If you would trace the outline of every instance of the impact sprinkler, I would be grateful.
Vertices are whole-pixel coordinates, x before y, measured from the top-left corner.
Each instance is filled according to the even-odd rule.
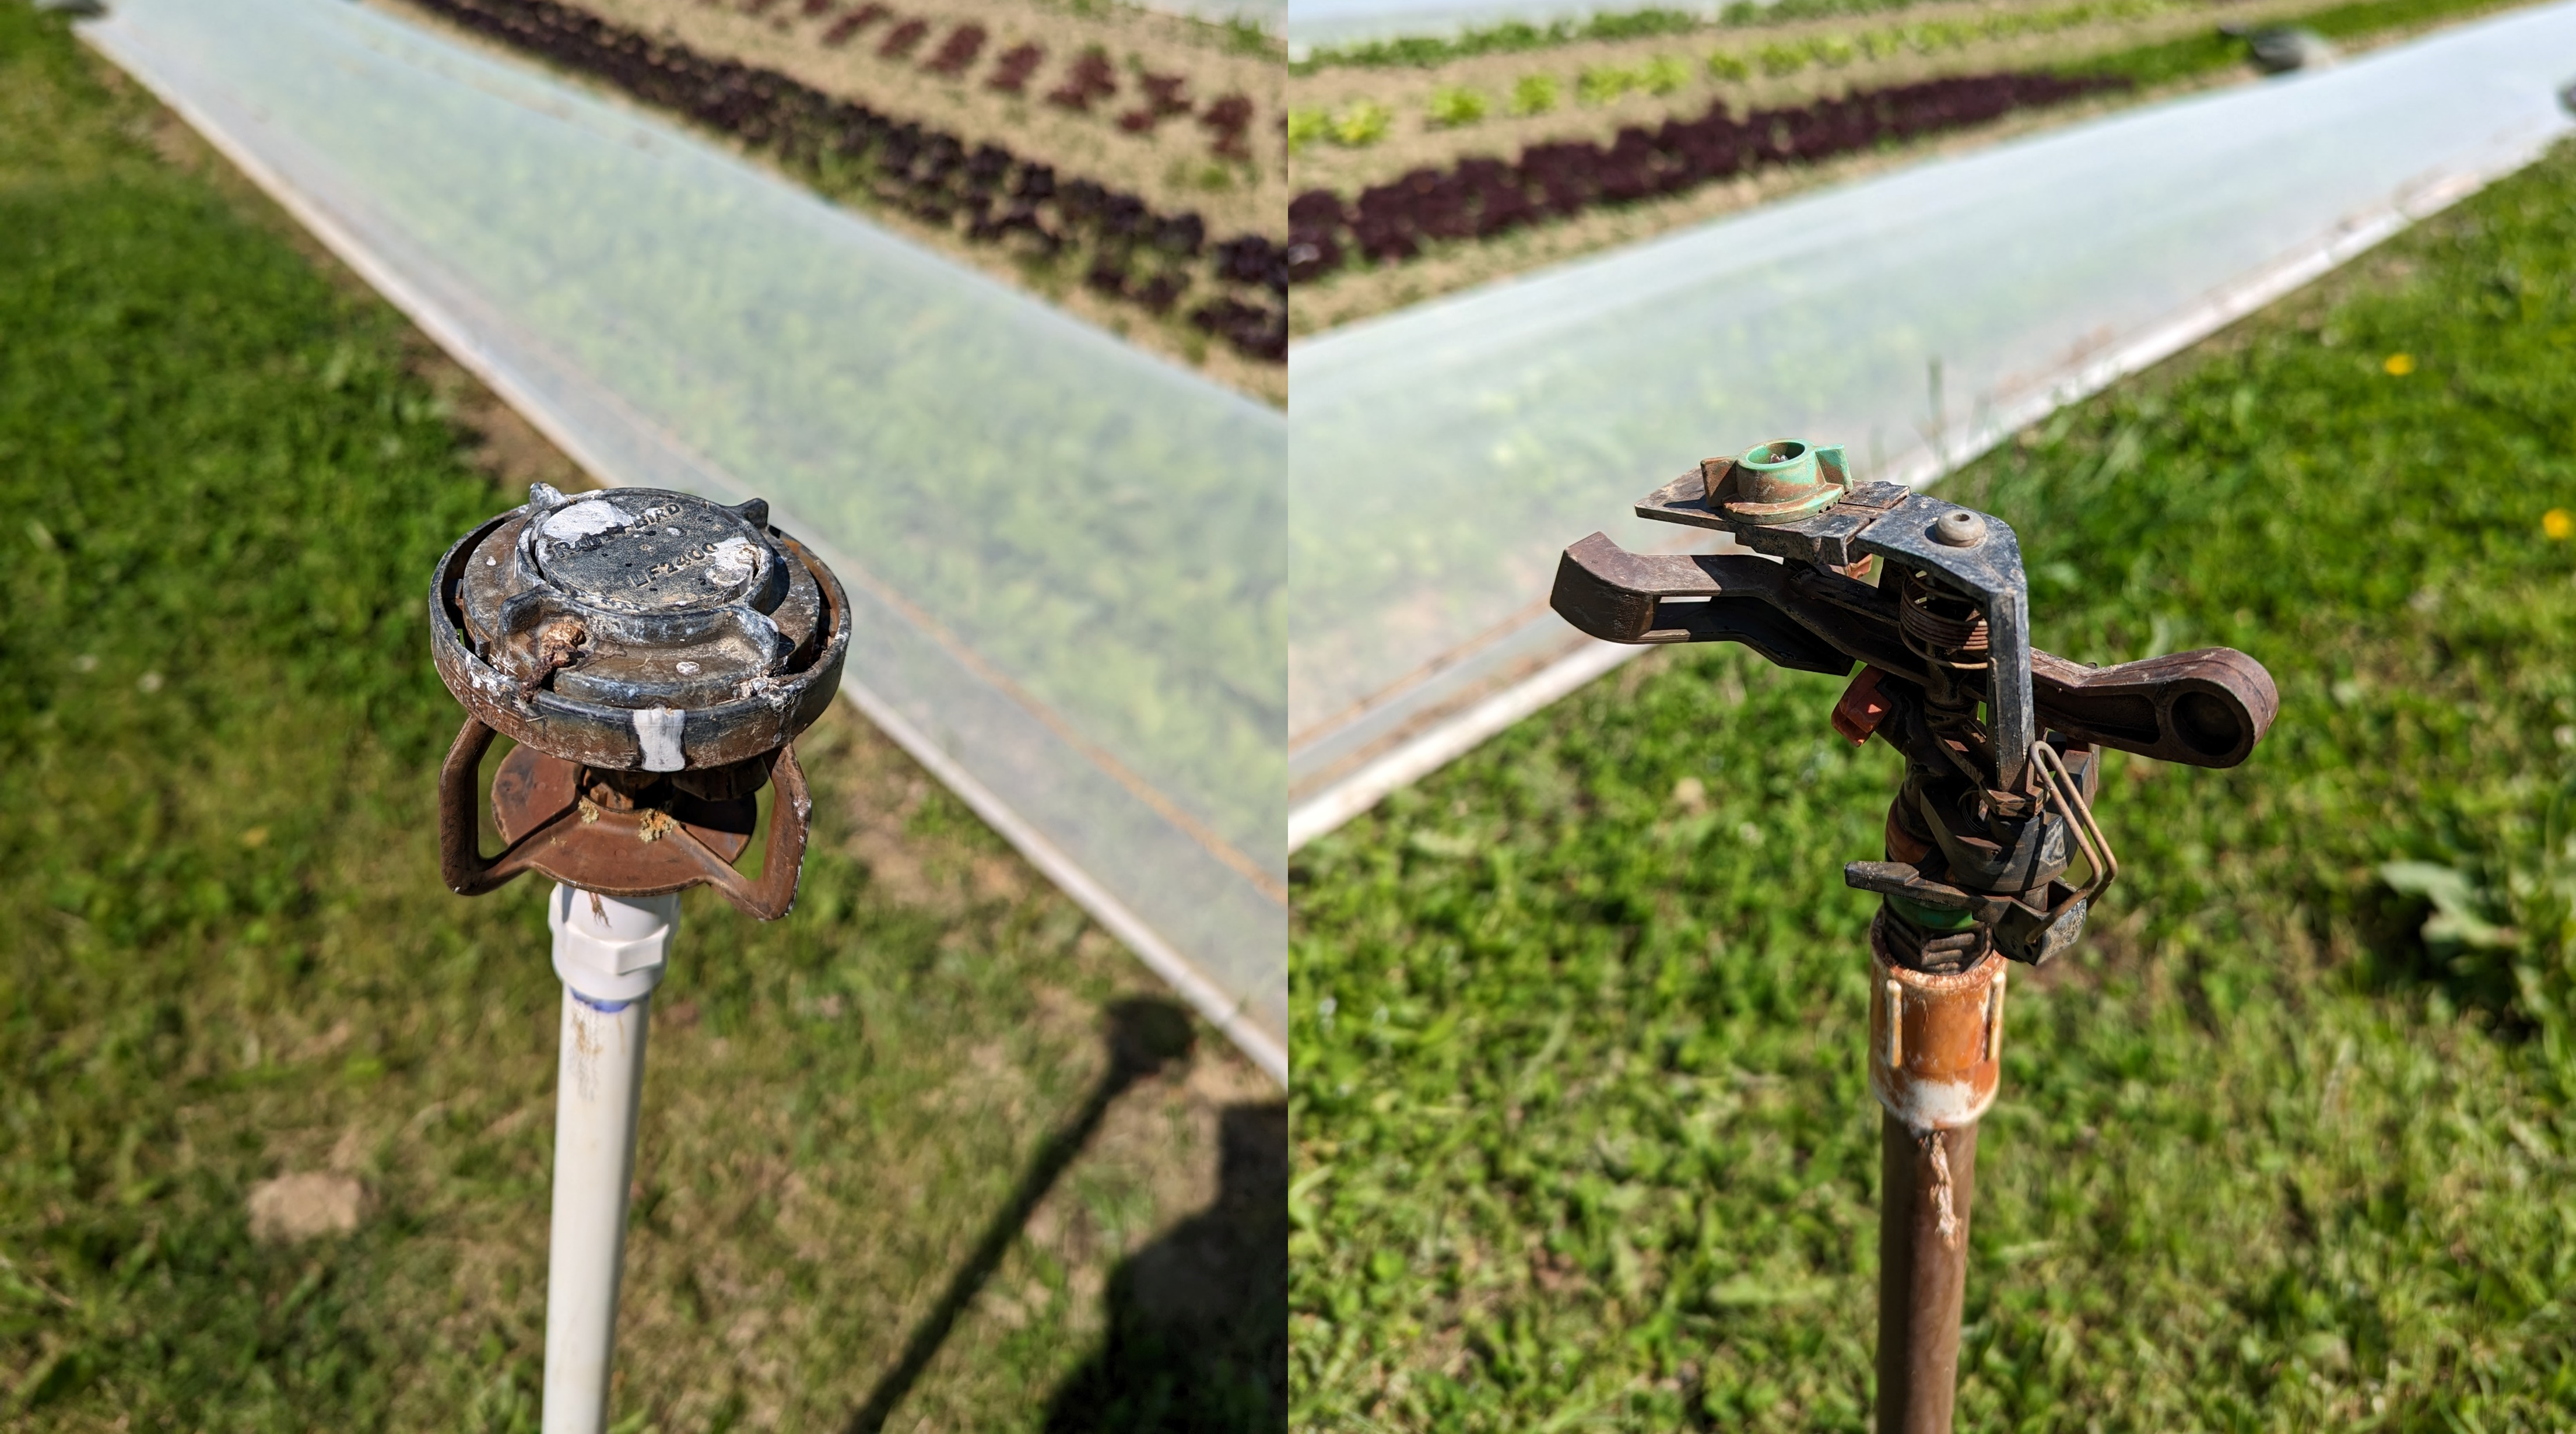
[[[833,700],[851,635],[847,596],[835,576],[802,545],[770,525],[764,500],[728,507],[688,494],[639,488],[573,498],[537,483],[527,503],[470,531],[440,560],[429,597],[434,658],[443,681],[469,712],[441,771],[441,873],[458,895],[481,895],[530,870],[556,880],[547,913],[563,996],[543,1395],[544,1434],[599,1434],[605,1427],[650,995],[664,974],[684,888],[707,884],[752,917],[775,920],[791,908],[805,847],[810,801],[791,743]],[[479,854],[477,777],[495,735],[514,740],[492,781],[491,812],[505,849],[490,859]],[[747,879],[732,866],[751,842],[762,785],[777,787],[761,876]]]
[[[1871,929],[1870,1085],[1883,1108],[1877,1428],[1881,1434],[1946,1434],[1951,1425],[1978,1123],[1997,1095],[2007,961],[2040,966],[2068,950],[2119,867],[2093,812],[2101,747],[2216,769],[2242,763],[2273,722],[2279,699],[2264,667],[2233,649],[2207,649],[2096,669],[2031,649],[2027,584],[2014,531],[2001,520],[1892,483],[1852,483],[1841,450],[1782,440],[1707,462],[1638,503],[1639,517],[1724,531],[1752,553],[1709,556],[1631,554],[1598,532],[1564,552],[1551,601],[1556,611],[1590,636],[1631,645],[1736,640],[1781,667],[1854,677],[1831,714],[1835,729],[1857,745],[1878,734],[1905,755],[1906,775],[1885,821],[1885,860],[1848,863],[1846,884],[1881,898]],[[2083,884],[2066,879],[2081,854]]]

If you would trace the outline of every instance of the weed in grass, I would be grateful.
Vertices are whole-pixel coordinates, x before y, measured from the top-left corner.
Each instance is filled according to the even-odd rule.
[[[2552,540],[2547,514],[2576,506],[2576,153],[2561,150],[2304,296],[2051,421],[1952,480],[1945,491],[2011,520],[2028,555],[2040,644],[2097,663],[2222,642],[2265,661],[2285,699],[2271,739],[2244,768],[2210,773],[2113,756],[2101,807],[2125,872],[2073,958],[2015,982],[2003,1097],[1984,1130],[1961,1374],[1961,1428],[2547,1429],[2576,1415],[2576,1033],[2567,824],[2576,740],[2576,543]],[[1878,1116],[1862,1080],[1867,899],[1841,888],[1839,863],[1874,854],[1898,763],[1883,746],[1851,750],[1824,723],[1838,684],[1706,648],[1648,658],[1532,720],[1297,857],[1293,963],[1292,1424],[1311,1429],[1864,1429],[1871,1404]],[[2480,942],[2424,938],[2440,906],[2382,880],[2390,861],[2443,869]]]

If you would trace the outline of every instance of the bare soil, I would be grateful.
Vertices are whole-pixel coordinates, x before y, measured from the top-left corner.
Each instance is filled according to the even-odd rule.
[[[972,145],[987,141],[1141,196],[1163,212],[1197,210],[1215,239],[1248,231],[1279,236],[1288,194],[1279,96],[1285,61],[1273,55],[1245,51],[1226,28],[1119,6],[1097,6],[1086,12],[1040,0],[901,0],[838,47],[823,43],[837,19],[860,7],[843,0],[808,18],[803,0],[777,0],[760,13],[706,0],[585,0],[585,8],[621,24],[668,34],[693,48],[774,69],[887,114],[939,126]],[[1224,95],[1242,95],[1254,104],[1248,157],[1235,161],[1215,152],[1215,134],[1194,114],[1168,116],[1143,133],[1122,129],[1119,118],[1147,104],[1143,75],[1179,76],[1186,82],[1180,96],[1200,111]],[[1046,97],[1064,85],[1082,52],[1097,48],[1115,70],[1116,92],[1077,112]],[[1045,54],[1017,97],[991,89],[1001,56],[1023,44],[1037,45]],[[929,67],[949,35],[970,24],[987,33],[974,61],[953,78]],[[880,53],[897,24],[913,18],[928,22],[923,37],[898,59]]]
[[[947,129],[969,145],[992,142],[1076,176],[1133,192],[1164,213],[1199,212],[1212,241],[1246,233],[1281,238],[1289,189],[1280,90],[1286,67],[1280,53],[1252,48],[1226,27],[1119,6],[1068,7],[1039,0],[940,0],[935,8],[898,6],[836,47],[823,43],[836,19],[860,7],[845,2],[809,19],[800,0],[781,0],[762,14],[703,0],[599,0],[589,7],[606,18],[671,35],[696,49],[771,68],[884,113]],[[883,226],[1041,297],[1061,309],[1276,407],[1288,400],[1285,366],[1246,358],[1194,328],[1183,318],[1188,302],[1163,319],[1085,288],[1077,262],[1039,260],[999,246],[981,245],[863,194],[834,195]],[[1108,58],[1118,90],[1080,110],[1052,101],[1085,51],[1096,49]],[[1178,76],[1195,113],[1168,116],[1142,132],[1122,127],[1119,118],[1149,107],[1146,76]],[[1200,120],[1212,103],[1231,94],[1249,99],[1253,111],[1240,156],[1220,154],[1220,135]],[[953,78],[927,67],[951,34],[970,24],[988,33],[975,62]],[[1025,44],[1045,52],[1018,96],[992,88],[1001,57]],[[925,37],[899,59],[881,53],[895,26],[912,17],[930,21]]]
[[[283,1175],[252,1187],[246,1205],[254,1238],[266,1242],[298,1242],[327,1235],[349,1234],[359,1226],[364,1207],[364,1188],[356,1178],[344,1174],[312,1171]]]

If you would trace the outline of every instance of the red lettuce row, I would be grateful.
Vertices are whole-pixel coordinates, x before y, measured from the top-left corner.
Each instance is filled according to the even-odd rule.
[[[1670,194],[1765,167],[1816,161],[1991,121],[2015,110],[2056,105],[2098,92],[2128,88],[2125,78],[2005,72],[1854,91],[1846,96],[1778,109],[1755,109],[1737,120],[1721,101],[1697,120],[1668,120],[1656,129],[1625,126],[1608,147],[1589,140],[1537,143],[1524,148],[1516,165],[1491,157],[1465,157],[1446,169],[1423,168],[1362,192],[1354,203],[1321,188],[1297,195],[1289,209],[1288,272],[1292,281],[1307,281],[1339,268],[1352,251],[1382,263],[1414,258],[1428,241],[1490,238],[1534,221]]]

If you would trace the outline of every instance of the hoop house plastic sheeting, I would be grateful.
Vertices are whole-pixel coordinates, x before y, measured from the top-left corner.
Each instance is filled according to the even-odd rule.
[[[850,689],[866,709],[1273,1070],[1285,1071],[1282,550],[1285,419],[898,240],[667,126],[341,0],[122,0],[87,36],[179,110],[603,480],[771,499],[780,525],[814,542],[848,583],[855,604]]]
[[[1633,548],[1673,546],[1672,530],[1626,518],[1629,502],[1704,457],[1786,434],[1845,444],[1869,474],[1922,482],[2020,424],[2176,348],[2499,172],[2524,163],[2566,127],[2553,92],[2576,74],[2576,4],[2495,18],[2327,71],[2188,98],[1839,188],[1322,336],[1292,349],[1290,713],[1294,842],[1366,804],[1371,771],[1404,766],[1402,743],[1443,747],[1437,724],[1578,643],[1543,604],[1560,548],[1598,528]]]

